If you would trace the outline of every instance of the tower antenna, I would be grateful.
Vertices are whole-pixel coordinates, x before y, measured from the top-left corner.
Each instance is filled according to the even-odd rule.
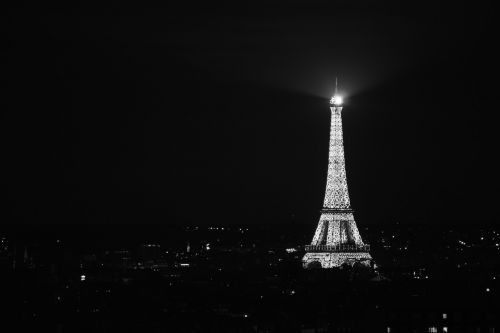
[[[335,92],[334,96],[336,96],[338,92],[337,86],[338,88],[338,81],[336,76],[335,81]]]

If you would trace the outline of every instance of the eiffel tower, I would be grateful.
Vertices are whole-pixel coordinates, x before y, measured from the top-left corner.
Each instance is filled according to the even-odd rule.
[[[354,219],[353,212],[351,208],[346,177],[341,113],[342,109],[342,98],[337,93],[337,81],[336,83],[335,94],[330,101],[331,119],[329,158],[326,192],[319,222],[311,244],[305,246],[306,253],[303,259],[303,268],[310,268],[315,267],[328,268],[339,267],[345,263],[351,265],[358,261],[368,265],[372,259],[369,253],[369,245],[363,243]]]

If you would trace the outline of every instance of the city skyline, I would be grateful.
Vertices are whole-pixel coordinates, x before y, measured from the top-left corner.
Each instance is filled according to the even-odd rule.
[[[2,50],[4,86],[0,116],[0,265],[4,332],[212,332],[223,333],[444,332],[496,332],[500,328],[498,312],[500,282],[500,226],[496,209],[500,183],[497,158],[496,11],[487,5],[462,1],[355,1],[333,0],[217,1],[208,2],[114,3],[114,7],[81,5],[77,7],[8,3],[1,21],[7,36]]]

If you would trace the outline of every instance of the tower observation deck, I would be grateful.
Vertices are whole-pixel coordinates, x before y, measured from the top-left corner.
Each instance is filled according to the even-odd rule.
[[[356,225],[350,203],[346,175],[344,151],[341,113],[343,108],[341,96],[335,94],[330,101],[331,118],[329,158],[326,189],[324,201],[319,222],[310,245],[305,246],[306,253],[303,259],[303,268],[309,268],[320,265],[324,268],[338,267],[345,263],[350,264],[357,262],[368,264],[372,261],[369,246],[363,242]]]

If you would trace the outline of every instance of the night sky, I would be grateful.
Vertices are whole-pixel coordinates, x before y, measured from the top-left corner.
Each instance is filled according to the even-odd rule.
[[[328,102],[337,75],[345,103],[343,114],[346,163],[351,200],[359,225],[403,223],[475,223],[498,220],[497,110],[495,73],[498,61],[494,50],[498,39],[493,30],[494,10],[471,3],[408,2],[348,1],[263,1],[198,4],[187,1],[183,4],[151,8],[80,9],[10,8],[2,22],[2,30],[7,32],[2,53],[3,106],[0,121],[2,174],[0,223],[151,223],[174,224],[310,223],[313,230],[321,209],[326,181],[330,113]]]

